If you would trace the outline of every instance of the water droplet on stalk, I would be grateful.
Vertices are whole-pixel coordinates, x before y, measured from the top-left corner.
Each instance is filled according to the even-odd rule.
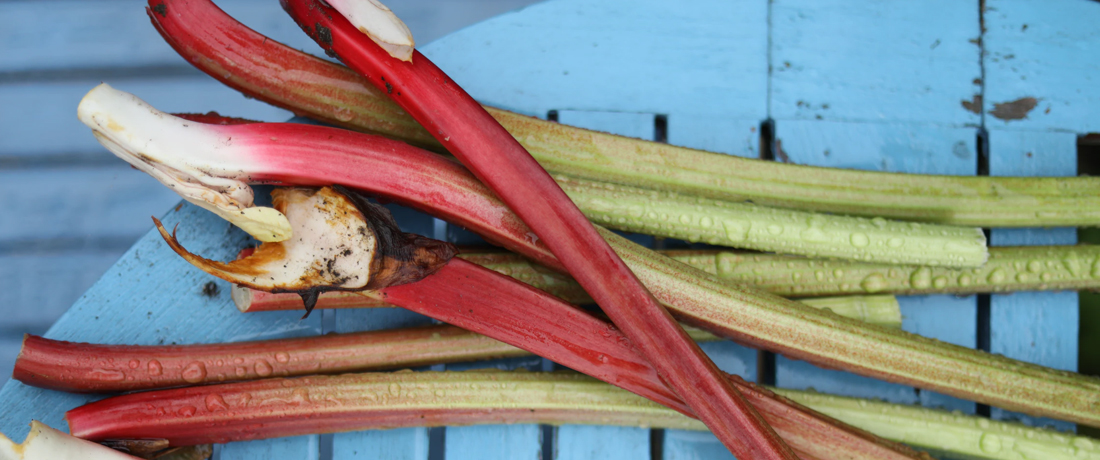
[[[202,362],[194,361],[186,366],[183,370],[182,376],[185,381],[189,383],[198,383],[203,381],[207,375],[206,367]]]
[[[270,376],[273,372],[272,366],[266,361],[261,359],[256,361],[254,368],[256,372],[259,376],[264,377]]]

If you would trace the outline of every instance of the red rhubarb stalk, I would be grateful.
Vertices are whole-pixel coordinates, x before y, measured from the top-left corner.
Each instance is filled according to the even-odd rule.
[[[27,385],[57,390],[86,393],[133,391],[263,378],[403,368],[434,364],[527,355],[525,351],[453,326],[442,325],[427,327],[236,343],[158,346],[105,345],[57,341],[31,335],[25,337],[11,377]]]
[[[335,182],[365,190],[454,222],[545,265],[559,269],[560,264],[515,216],[480,183],[459,165],[435,155],[395,141],[323,127],[282,124],[215,126],[192,123],[187,128],[137,99],[103,86],[89,93],[78,112],[113,151],[136,166],[154,162],[159,171],[172,172],[157,177],[180,192],[180,185],[213,187],[228,182],[266,182],[321,185]],[[739,286],[650,251],[608,231],[601,232],[637,274],[686,323],[739,342],[832,368],[840,368],[872,377],[924,388],[1013,410],[1100,426],[1100,384],[1096,379],[1061,372],[885,328],[876,328],[743,286]],[[117,144],[131,138],[141,140],[140,146]],[[151,114],[156,116],[159,124],[144,126]],[[188,182],[175,182],[176,175],[185,177]],[[133,148],[141,148],[141,156],[131,153]],[[111,107],[110,116],[100,111]]]
[[[397,59],[375,41],[387,41],[364,35],[388,28],[351,23],[326,3],[318,0],[282,0],[283,7],[315,41],[392,98],[504,201],[545,243],[563,265],[700,418],[734,455],[746,459],[792,459],[797,458],[732,385],[720,376],[720,371],[640,282],[551,177],[497,121],[427,58],[414,50],[406,60]],[[367,0],[339,2],[349,6],[370,5]]]

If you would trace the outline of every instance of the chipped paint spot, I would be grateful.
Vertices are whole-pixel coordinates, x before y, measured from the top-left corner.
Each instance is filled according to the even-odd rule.
[[[983,100],[982,96],[978,94],[973,96],[971,101],[962,100],[961,104],[963,108],[975,114],[980,114],[981,112]]]
[[[989,113],[994,117],[1005,121],[1014,120],[1018,120],[1026,118],[1029,112],[1037,106],[1038,99],[1031,97],[1026,97],[1007,102],[994,104],[994,109]]]

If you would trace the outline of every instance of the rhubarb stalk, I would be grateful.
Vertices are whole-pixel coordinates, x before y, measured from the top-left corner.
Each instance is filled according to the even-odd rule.
[[[798,299],[799,302],[816,309],[828,310],[838,315],[885,327],[901,328],[902,319],[899,305],[896,297],[892,295],[870,295],[866,296],[850,296],[807,298]],[[235,304],[244,313],[271,311],[300,310],[304,307],[300,296],[292,294],[274,294],[236,285],[232,293]],[[353,292],[322,293],[314,307],[318,309],[366,308],[386,308],[395,306],[373,297]],[[586,302],[585,296],[579,286],[575,286],[579,292],[575,299],[562,298],[567,302],[577,304]],[[526,283],[538,289],[543,289],[538,284]],[[698,340],[689,329],[688,333]],[[563,298],[559,295],[550,293],[556,297]]]
[[[266,378],[391,369],[446,363],[529,355],[527,351],[451,326],[440,325],[427,327],[328,335],[313,337],[221,344],[140,346],[130,345],[103,345],[58,341],[30,335],[25,337],[11,377],[27,385],[56,390],[89,393],[133,391]]]
[[[1100,224],[1100,179],[1093,177],[1062,177],[1056,178],[920,175],[848,170],[770,162],[723,155],[566,126],[498,109],[486,108],[549,172],[735,202],[749,200],[758,204],[832,213],[981,227],[1092,226]],[[430,135],[372,84],[348,69],[288,47],[246,28],[206,0],[150,0],[149,16],[161,35],[184,59],[216,79],[252,97],[333,124],[384,135],[416,145],[442,150]]]
[[[276,429],[286,433],[303,432],[306,423],[318,433],[377,427],[391,411],[420,410],[432,414],[421,419],[418,413],[399,422],[419,426],[447,424],[503,423],[590,424],[705,430],[701,423],[617,389],[575,375],[504,372],[422,373],[396,373],[309,379],[305,381],[274,380],[263,386],[261,392],[286,418],[311,410],[309,420],[284,421]],[[1100,443],[1089,438],[980,417],[920,407],[777,388],[783,396],[894,440],[942,453],[951,458],[1006,460],[1044,459],[1053,460],[1100,459]],[[244,385],[217,385],[193,389],[124,396],[72,411],[69,416],[88,432],[137,433],[146,416],[159,422],[158,430],[191,432],[196,424],[226,421],[217,398],[225,402],[224,411],[235,410],[238,416],[259,404],[256,396],[244,398]],[[108,428],[100,426],[116,413],[126,415],[120,427]],[[177,414],[190,404],[196,411],[187,419]],[[241,429],[241,420],[228,420],[230,430]],[[353,427],[349,412],[355,412],[361,425]],[[204,432],[199,439],[212,439],[218,434]],[[144,413],[122,412],[128,407]],[[346,404],[334,409],[333,400]],[[268,432],[258,432],[251,435],[267,437]],[[146,428],[141,433],[152,434],[156,431]],[[205,403],[214,399],[213,410]]]
[[[1003,292],[1100,289],[1100,246],[1090,245],[1060,246],[990,247],[988,262],[980,268],[966,269],[920,266],[902,266],[803,258],[769,254],[755,254],[724,251],[671,251],[666,253],[671,258],[732,281],[751,285],[785,297],[832,296],[861,293],[920,294],[946,293],[960,295]]]
[[[342,16],[347,6],[369,0],[343,0],[332,7],[319,0],[282,0],[283,7],[320,46],[343,61],[405,109],[527,224],[557,258],[670,385],[735,456],[747,459],[793,459],[797,458],[738,391],[722,378],[719,370],[635,276],[543,168],[496,120],[428,59],[413,49],[411,56],[395,58],[393,49],[375,44],[374,27],[399,21],[387,10],[367,10],[386,19],[363,21],[357,15]]]
[[[607,231],[601,232],[637,274],[685,322],[742,343],[829,367],[941,392],[1008,409],[1100,426],[1100,383],[1096,379],[1049,369],[888,329],[874,327],[814,309],[749,287],[736,285],[648,250]],[[205,129],[220,136],[218,155],[211,155],[201,167],[207,174],[256,182],[293,183],[303,185],[337,183],[374,193],[458,224],[549,267],[560,268],[560,264],[485,187],[454,162],[395,141],[329,128],[293,124],[195,125],[186,130]],[[142,143],[171,141],[175,129],[166,117],[164,126],[140,135]],[[138,99],[101,87],[86,95],[86,100],[117,97],[138,105]],[[97,130],[111,132],[107,127],[84,115],[81,119]],[[118,114],[110,118],[119,128],[132,125]],[[133,113],[148,117],[152,109],[143,104]],[[223,145],[231,137],[231,148]]]

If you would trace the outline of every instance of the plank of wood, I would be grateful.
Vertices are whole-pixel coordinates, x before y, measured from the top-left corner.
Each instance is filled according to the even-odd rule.
[[[48,254],[14,254],[0,255],[0,305],[10,306],[5,310],[2,333],[21,335],[25,333],[42,334],[78,300],[119,258],[125,252],[124,248],[103,250],[91,249],[70,251]]]
[[[246,442],[229,443],[221,446],[220,455],[220,460],[267,460],[280,458],[310,460],[320,460],[319,436],[315,435],[288,437]]]
[[[352,460],[356,459],[371,460],[427,460],[429,455],[429,441],[426,428],[404,428],[388,430],[373,430],[338,434],[333,436],[333,455],[332,460]]]
[[[987,128],[1050,130],[1081,133],[1100,131],[1100,65],[1090,51],[1100,47],[1100,31],[1094,26],[1100,15],[1100,3],[1075,0],[1055,0],[1039,3],[1022,0],[986,0],[985,5],[983,42],[986,52],[985,123]]]
[[[123,240],[127,246],[153,227],[150,216],[160,215],[179,201],[179,196],[148,175],[133,169],[120,159],[102,166],[71,166],[59,165],[55,167],[6,170],[0,169],[0,196],[7,197],[0,205],[0,214],[19,217],[0,220],[0,251],[12,250],[27,251],[9,246],[25,242],[38,241],[40,247],[49,248],[48,241],[55,240],[59,245],[71,246],[75,245],[95,247],[95,240]]]
[[[81,98],[102,80],[94,77],[72,81],[0,85],[0,105],[20,109],[0,111],[0,126],[4,127],[0,137],[0,157],[13,157],[56,154],[106,154],[105,149],[96,142],[89,129],[76,118],[75,113]],[[107,81],[115,88],[132,93],[159,109],[168,112],[200,112],[217,111],[222,114],[265,121],[285,121],[291,117],[291,113],[245,97],[241,94],[204,75],[191,77],[147,78]]]
[[[761,141],[760,126],[763,116],[756,118],[735,118],[715,116],[703,116],[686,113],[674,113],[668,116],[667,127],[667,141],[671,144],[719,153],[751,158],[759,158]]]
[[[1025,292],[1021,293],[992,295],[990,301],[990,351],[1012,358],[1069,371],[1077,371],[1079,313],[1078,296],[1076,292]],[[990,157],[989,164],[990,176],[1076,176],[1076,135],[1070,133],[1015,131],[994,128],[989,131]],[[1073,244],[1077,242],[1076,229],[1070,228],[992,229],[990,244],[998,246],[1010,245]],[[1032,425],[1047,426],[1063,430],[1072,430],[1075,426],[1070,423],[1033,417],[992,407],[990,417],[1007,420],[1019,420]],[[1041,277],[1044,267],[1038,266],[1025,275]]]
[[[65,0],[46,2],[0,2],[0,16],[13,20],[0,38],[7,51],[0,61],[0,72],[92,68],[187,65],[164,41],[149,22],[145,3],[120,0]],[[266,35],[295,47],[316,54],[324,54],[277,5],[260,0],[218,1],[219,6],[244,23]],[[44,18],[50,18],[47,27]]]
[[[767,2],[758,0],[731,1],[700,0],[687,7],[679,3],[650,0],[630,2],[596,2],[580,0],[562,0],[536,4],[517,12],[501,15],[432,43],[421,50],[476,98],[486,103],[532,115],[542,115],[553,109],[619,111],[625,112],[724,116],[760,121],[765,110],[767,83],[766,51]]]
[[[778,0],[771,3],[771,64],[773,71],[770,106],[772,117],[778,120],[786,119],[885,122],[925,122],[953,126],[980,124],[977,107],[972,111],[965,108],[960,101],[971,101],[981,90],[978,1],[937,0],[930,2],[868,2],[849,0]]]
[[[300,322],[297,312],[243,315],[232,305],[228,284],[212,278],[174,255],[157,234],[151,231],[144,236],[82,297],[51,327],[46,336],[54,339],[103,343],[161,344],[234,341],[320,334],[319,316]],[[36,389],[9,380],[0,391],[0,431],[19,440],[26,435],[29,420],[37,419],[60,429],[66,428],[62,418],[64,411],[99,397]],[[178,234],[183,245],[196,253],[219,260],[231,259],[249,240],[247,235],[210,213],[190,205],[185,205],[164,215],[164,224],[170,228],[179,223]],[[293,446],[316,444],[310,436],[284,440],[259,442],[256,446],[278,442],[277,452],[295,452]],[[215,296],[205,295],[202,288],[210,282],[218,288]]]

